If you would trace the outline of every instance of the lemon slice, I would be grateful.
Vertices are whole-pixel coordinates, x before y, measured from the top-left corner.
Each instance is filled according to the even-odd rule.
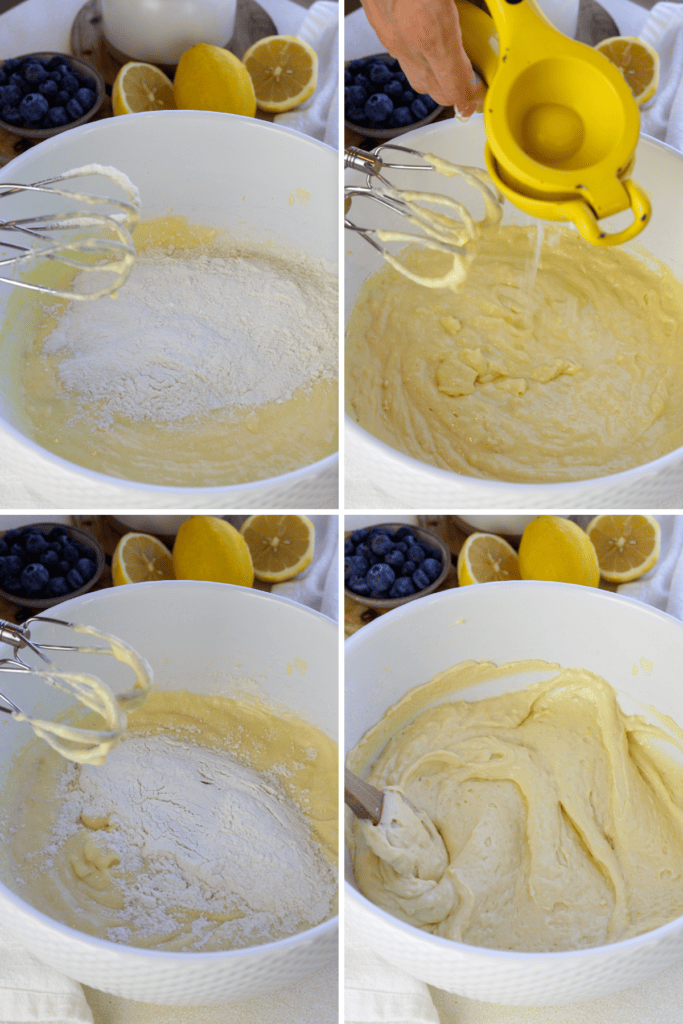
[[[131,532],[126,534],[119,540],[113,556],[112,565],[112,576],[114,585],[171,579],[175,578],[172,555],[168,549],[160,540],[149,534]]]
[[[317,55],[310,45],[295,37],[283,35],[265,37],[252,45],[243,56],[243,61],[252,79],[258,107],[263,111],[279,113],[294,109],[310,97],[314,91],[317,83],[318,65]]]
[[[254,574],[249,548],[238,530],[225,520],[215,516],[197,515],[182,523],[177,533],[173,549],[173,563],[177,579],[204,580],[249,587],[253,586]]]
[[[301,515],[259,515],[251,515],[241,527],[241,532],[249,548],[254,568],[255,576],[260,580],[270,582],[281,582],[290,579],[308,567],[312,560],[314,549],[314,527],[310,519]]]
[[[114,115],[176,108],[173,83],[157,66],[140,62],[129,62],[120,69],[115,80],[112,91],[112,103]]]
[[[652,98],[656,91],[659,79],[659,55],[650,45],[635,37],[617,36],[600,41],[595,48],[606,56],[620,70],[634,95],[636,101],[639,106]]]
[[[497,535],[477,532],[468,536],[459,553],[457,563],[458,582],[460,586],[476,583],[521,579],[517,554],[512,546],[505,540]]]
[[[208,110],[254,117],[256,112],[256,101],[250,76],[243,63],[230,51],[212,44],[199,43],[183,53],[179,60],[174,78],[175,99],[178,109]]]
[[[600,572],[596,551],[588,535],[575,523],[561,516],[545,515],[536,518],[525,528],[519,547],[519,565],[522,579],[555,581],[597,587],[600,580]]]
[[[661,537],[659,524],[656,519],[648,515],[598,515],[589,524],[586,531],[595,548],[602,577],[607,581],[620,583],[634,580],[653,568],[659,558]]]

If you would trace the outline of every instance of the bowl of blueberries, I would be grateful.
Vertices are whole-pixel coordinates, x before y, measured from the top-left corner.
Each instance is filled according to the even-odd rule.
[[[101,105],[105,95],[105,82],[98,70],[84,59],[70,55],[52,52],[38,52],[0,61],[0,127],[26,138],[42,140],[88,121],[93,117]]]
[[[34,609],[45,609],[69,598],[76,597],[90,590],[100,577],[105,565],[105,554],[98,542],[87,532],[77,527],[49,522],[41,522],[11,529],[0,536],[0,595],[11,603]]]
[[[345,537],[344,561],[345,595],[362,604],[377,609],[390,609],[435,591],[444,582],[451,566],[451,552],[449,547],[437,533],[427,528],[396,523],[388,523],[355,530]]]
[[[419,94],[412,89],[397,59],[393,58],[388,54],[378,54],[349,61],[345,66],[345,126],[367,137],[387,140],[431,122],[443,111],[444,107],[440,106],[427,94]]]

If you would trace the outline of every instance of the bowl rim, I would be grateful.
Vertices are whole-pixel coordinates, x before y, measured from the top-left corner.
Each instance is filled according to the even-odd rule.
[[[452,554],[448,545],[435,530],[417,524],[409,527],[412,531],[427,534],[430,540],[440,549],[442,557],[442,569],[438,577],[424,589],[408,596],[400,598],[373,598],[357,594],[344,585],[344,592],[349,598],[366,607],[389,610],[431,594],[445,581],[452,564]],[[373,527],[390,528],[395,530],[409,524],[390,521],[374,524]],[[345,537],[350,536],[353,531],[345,531]],[[373,528],[368,526],[369,531]]]
[[[67,63],[73,63],[79,71],[87,70],[96,83],[96,100],[92,107],[79,118],[66,124],[49,128],[38,128],[34,129],[12,125],[0,118],[0,127],[15,135],[25,138],[39,141],[49,139],[70,129],[81,126],[91,120],[99,110],[104,100],[106,93],[105,81],[99,70],[89,61],[84,57],[59,51],[50,51],[36,50],[25,54],[0,59],[0,69],[9,59],[17,59],[21,60],[27,57],[35,57],[39,59],[49,59],[56,56],[63,57]]]
[[[219,497],[228,501],[233,494],[242,502],[249,496],[242,496],[247,489],[262,490],[287,487],[336,467],[338,476],[339,450],[307,465],[273,477],[230,484],[218,484],[207,486],[193,486],[154,484],[117,477],[81,466],[49,451],[34,441],[12,424],[3,419],[0,423],[0,435],[9,434],[17,446],[29,449],[56,469],[78,478],[84,483],[125,489],[132,494],[143,490],[157,497],[178,494],[180,499],[176,507],[182,507],[182,499]],[[177,110],[141,112],[121,118],[109,118],[77,125],[72,131],[83,134],[111,130],[123,130],[120,122],[134,118],[138,124],[151,118],[158,119],[207,121],[207,132],[213,123],[242,122],[249,130],[271,132],[277,135],[288,135],[304,148],[316,149],[329,152],[334,160],[335,180],[338,173],[338,151],[330,145],[287,126],[244,116],[211,111]],[[7,177],[7,167],[13,177],[30,161],[37,147],[31,147],[0,169],[0,186]],[[62,144],[60,133],[44,140],[38,148],[41,155]]]
[[[569,497],[580,487],[627,484],[646,473],[659,476],[671,463],[683,461],[683,445],[653,460],[611,474],[568,481],[505,481],[490,477],[469,475],[437,467],[399,451],[361,427],[349,411],[347,401],[344,416],[344,429],[372,448],[381,458],[396,462],[403,473],[426,474],[436,483],[444,485],[457,483],[462,486],[490,488],[504,495],[514,488],[523,494],[536,495],[539,489],[551,489]],[[641,133],[639,144],[643,142],[669,152],[677,158],[683,172],[683,153],[672,146],[645,133]],[[416,134],[426,135],[433,125],[426,125],[415,129]],[[474,114],[468,121],[483,121],[484,114]],[[442,122],[452,128],[460,122]]]
[[[93,946],[104,953],[113,954],[118,958],[159,960],[171,958],[193,962],[221,961],[246,959],[250,956],[264,956],[281,951],[303,942],[313,942],[322,934],[339,931],[339,912],[316,926],[275,941],[231,950],[197,951],[167,951],[121,944],[87,934],[60,922],[24,901],[0,880],[0,909],[4,901],[9,901],[21,915],[29,919],[40,928],[49,930],[58,936],[66,936],[69,941],[68,953],[71,957],[77,952],[93,951]],[[323,613],[288,597],[256,589],[211,581],[181,580],[164,580],[135,583],[136,591],[152,588],[175,589],[210,589],[217,593],[224,591],[226,587],[248,600],[281,603],[297,609],[304,615],[321,620],[338,630],[338,622]],[[107,599],[104,595],[114,594],[127,588],[108,588],[103,590],[85,593],[73,598],[75,604],[82,605]],[[16,935],[13,924],[5,922],[9,930]],[[340,881],[339,857],[336,875]],[[341,884],[337,895],[341,898]]]
[[[46,610],[62,603],[66,600],[80,596],[91,590],[98,581],[104,570],[106,563],[106,557],[103,547],[95,537],[81,527],[70,524],[53,521],[36,521],[17,528],[10,528],[0,533],[1,537],[11,529],[27,530],[31,526],[48,533],[53,527],[62,527],[69,533],[74,533],[79,541],[85,545],[91,546],[96,553],[97,561],[95,573],[82,587],[66,595],[54,598],[22,598],[18,601],[16,596],[0,587],[0,595],[12,604],[17,604],[22,608]]]
[[[683,915],[644,933],[614,942],[584,949],[547,952],[543,953],[492,949],[476,946],[434,935],[397,918],[370,901],[345,876],[344,881],[345,899],[351,899],[361,906],[366,913],[375,914],[384,926],[397,928],[413,940],[422,940],[448,954],[471,956],[510,964],[513,959],[522,960],[527,964],[568,961],[576,958],[591,957],[656,943],[668,933],[683,931]],[[559,591],[580,591],[583,598],[637,607],[643,614],[669,622],[683,634],[683,621],[667,612],[629,596],[605,590],[552,581],[514,580],[480,584],[476,589],[481,594],[484,588],[516,587],[525,589]],[[361,643],[360,637],[386,628],[386,617],[409,614],[404,606],[378,617],[350,636],[344,642],[345,652]],[[428,602],[466,600],[471,594],[464,594],[460,587],[427,596]],[[345,761],[349,750],[345,748],[343,756]],[[344,841],[344,852],[348,861],[348,853]]]

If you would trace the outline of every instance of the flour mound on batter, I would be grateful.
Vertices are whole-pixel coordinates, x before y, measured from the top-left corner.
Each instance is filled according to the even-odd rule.
[[[615,473],[657,458],[683,444],[683,408],[677,398],[683,387],[683,287],[667,268],[622,249],[591,246],[569,229],[549,229],[538,261],[535,228],[505,226],[493,235],[482,237],[461,289],[426,290],[386,266],[363,285],[348,323],[346,352],[348,408],[359,424],[385,443],[425,463],[472,476],[522,482],[570,481]],[[416,273],[437,276],[444,255],[417,249],[404,257]]]
[[[683,914],[683,732],[673,726],[669,732],[620,710],[614,690],[605,680],[584,670],[572,669],[522,690],[475,702],[456,701],[425,709],[389,741],[366,777],[375,787],[397,786],[432,820],[448,853],[435,875],[432,847],[424,844],[398,861],[384,824],[357,823],[352,848],[356,878],[364,895],[401,919],[440,936],[476,946],[531,952],[563,951],[597,946],[645,933]],[[476,680],[476,663],[464,663],[432,681],[428,688],[452,681],[455,691],[463,670]],[[482,666],[480,682],[489,677],[492,666]],[[423,850],[432,862],[424,870]]]

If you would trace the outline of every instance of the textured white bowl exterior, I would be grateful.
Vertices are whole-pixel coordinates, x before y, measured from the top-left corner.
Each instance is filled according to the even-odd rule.
[[[301,713],[335,739],[337,734],[337,705],[338,629],[333,621],[299,604],[251,589],[208,583],[176,581],[110,588],[60,605],[60,617],[108,630],[127,640],[148,659],[154,669],[155,685],[167,690],[185,688],[201,693],[229,692],[243,680],[253,680],[261,693]],[[96,939],[63,925],[40,913],[0,882],[0,920],[35,956],[80,982],[121,997],[159,1004],[196,1005],[251,998],[300,980],[334,959],[337,950],[338,918],[287,939],[242,950],[210,953],[170,953],[138,949]],[[28,727],[3,718],[0,724],[0,791],[18,753],[32,736]],[[50,718],[64,701],[29,676],[18,680],[25,707],[30,710],[41,702],[41,713]],[[60,655],[60,666],[70,667],[69,657]],[[291,667],[305,664],[304,673]]]
[[[679,667],[683,658],[683,623],[663,613],[624,597],[589,588],[541,582],[507,582],[468,587],[433,595],[385,614],[349,638],[345,645],[345,746],[348,751],[403,693],[464,659],[502,663],[532,658],[595,671],[614,685],[625,711],[647,715],[651,707],[683,724],[683,691],[679,684]],[[488,950],[441,939],[404,923],[375,906],[359,893],[347,856],[346,875],[346,914],[361,927],[370,947],[390,963],[439,988],[479,1000],[504,1004],[543,1005],[582,1001],[619,991],[662,971],[683,956],[683,917],[641,936],[594,949],[562,953],[538,954]],[[528,685],[530,678],[520,675],[463,691],[459,696],[474,700]]]
[[[664,507],[683,488],[683,448],[642,466],[610,476],[560,484],[524,484],[482,479],[435,468],[403,454],[374,437],[347,414],[344,427],[347,473],[372,482],[391,499],[387,507],[441,510],[492,508],[504,509],[527,508],[643,508]],[[633,177],[652,198],[653,213],[651,222],[631,247],[641,247],[670,266],[679,279],[683,279],[683,208],[679,202],[683,173],[683,154],[656,140],[641,135]],[[482,166],[485,136],[482,116],[475,116],[466,123],[438,122],[402,136],[400,144],[424,152],[431,152],[460,165]],[[349,231],[345,239],[345,302],[347,319],[363,282],[384,265],[381,256],[359,236]],[[396,218],[383,212],[377,203],[359,204],[358,221],[380,227],[396,227]],[[437,177],[417,174],[400,179],[402,187],[442,190]],[[535,222],[506,201],[503,221],[527,224]],[[605,221],[609,230],[615,230],[631,217],[631,213]],[[347,183],[362,184],[366,179],[357,172],[346,171]]]
[[[336,267],[338,257],[337,154],[332,148],[298,132],[256,119],[204,111],[162,111],[101,120],[66,132],[26,151],[0,172],[0,181],[36,182],[75,167],[94,163],[115,166],[128,175],[140,191],[143,219],[172,213],[186,216],[192,221],[234,231],[239,236],[289,246]],[[0,375],[0,443],[17,478],[34,487],[37,479],[45,499],[60,507],[73,507],[73,502],[92,509],[159,508],[229,508],[336,507],[338,502],[338,457],[334,455],[294,472],[254,483],[202,488],[148,486],[97,473],[65,461],[30,441],[11,416],[11,404],[3,394],[10,383]],[[31,212],[35,197],[18,196],[12,216]],[[12,288],[0,283],[0,318]]]

